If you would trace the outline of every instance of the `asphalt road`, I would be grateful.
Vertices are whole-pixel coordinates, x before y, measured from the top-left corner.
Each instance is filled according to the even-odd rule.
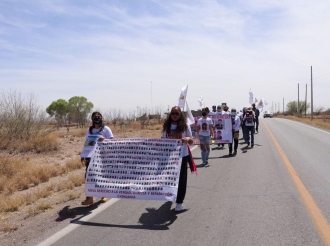
[[[113,199],[90,210],[91,215],[82,214],[80,219],[72,220],[70,225],[51,237],[36,239],[40,245],[130,245],[169,245],[283,245],[321,245],[330,244],[330,230],[327,223],[330,219],[330,133],[295,122],[283,119],[268,118],[260,120],[259,133],[255,135],[255,145],[252,150],[240,141],[238,153],[235,157],[228,157],[228,146],[220,150],[213,144],[207,167],[201,166],[200,151],[197,147],[193,152],[198,168],[198,175],[189,175],[187,193],[184,203],[184,212],[174,213],[175,204],[168,202],[124,200]]]

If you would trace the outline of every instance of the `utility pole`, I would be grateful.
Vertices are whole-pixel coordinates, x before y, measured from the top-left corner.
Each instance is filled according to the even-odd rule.
[[[306,85],[305,98],[305,118],[306,118],[307,104],[307,83]]]
[[[272,102],[272,113],[274,113],[273,100]]]
[[[275,103],[275,115],[277,113],[276,102]]]
[[[152,80],[151,83],[151,110],[150,114],[152,114],[153,107],[152,94]]]
[[[312,65],[311,67],[311,120],[313,120],[313,84],[312,69]]]
[[[283,99],[283,116],[284,114],[284,97]]]
[[[278,111],[280,115],[280,103],[278,101]]]
[[[297,113],[300,114],[300,110],[299,99],[299,82],[298,84],[298,98],[297,109]]]

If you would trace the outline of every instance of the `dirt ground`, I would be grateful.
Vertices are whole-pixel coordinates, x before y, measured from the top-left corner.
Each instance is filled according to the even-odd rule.
[[[81,201],[83,201],[85,197],[84,190],[84,184],[71,190],[66,190],[54,193],[46,198],[38,200],[37,203],[21,208],[15,212],[9,212],[0,214],[0,221],[15,229],[9,232],[1,232],[0,237],[0,245],[27,245],[31,244],[31,241],[50,231],[56,227],[60,227],[70,223],[72,219],[78,218],[82,215],[88,213],[93,206],[86,207],[81,205]],[[59,150],[55,152],[44,154],[34,155],[33,160],[39,163],[45,163],[64,164],[69,158],[76,158],[80,154],[85,138],[75,136],[74,132],[69,132],[61,140],[62,144]],[[29,208],[31,211],[31,207],[43,203],[51,204],[51,208],[47,209],[40,213],[33,216],[29,212]],[[114,132],[115,137],[141,137],[146,134],[141,131],[128,132],[123,131]],[[40,184],[36,187],[32,187],[31,189],[37,189],[47,185],[51,182],[65,182],[69,174],[66,174],[52,179],[45,183]],[[148,130],[146,135],[151,135],[153,134],[160,135],[158,130]],[[79,174],[84,176],[84,167],[71,173]],[[98,204],[99,198],[96,198],[94,202]]]

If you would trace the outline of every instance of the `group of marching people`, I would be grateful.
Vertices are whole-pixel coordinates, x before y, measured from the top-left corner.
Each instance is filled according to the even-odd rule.
[[[204,165],[208,164],[208,159],[210,151],[210,145],[211,141],[215,138],[215,127],[212,120],[209,116],[215,116],[222,115],[226,114],[231,115],[232,123],[232,133],[233,143],[229,144],[229,156],[235,156],[237,153],[239,134],[240,127],[242,129],[243,137],[246,144],[252,148],[254,147],[254,137],[255,131],[258,132],[259,120],[258,118],[260,113],[253,103],[251,107],[244,107],[242,112],[239,114],[234,107],[229,112],[229,107],[225,105],[212,106],[213,110],[211,113],[208,107],[202,108],[202,117],[197,122],[196,126],[196,130],[198,133],[200,144],[202,161]],[[225,144],[221,144],[223,149],[224,145]],[[234,143],[234,152],[233,149],[233,145]],[[220,144],[217,146],[220,147]]]
[[[232,156],[237,154],[239,132],[240,126],[242,129],[243,137],[248,146],[250,145],[250,132],[251,134],[251,149],[254,145],[254,130],[258,131],[258,123],[259,110],[255,108],[254,103],[252,107],[244,108],[242,114],[238,114],[235,108],[232,108],[229,112],[229,107],[220,105],[216,106],[213,106],[213,113],[207,107],[202,109],[202,117],[197,122],[197,130],[199,134],[199,138],[202,158],[204,166],[208,163],[208,159],[210,151],[210,144],[211,138],[214,138],[214,128],[212,120],[207,116],[217,115],[230,114],[232,119],[232,126],[233,142],[229,146],[229,155]],[[187,184],[187,168],[189,163],[191,172],[195,172],[196,168],[189,147],[189,145],[193,143],[193,138],[191,130],[187,123],[185,116],[179,106],[174,106],[163,123],[162,134],[161,138],[170,138],[181,139],[183,144],[181,150],[182,161],[177,194],[175,211],[183,211],[183,201],[185,197]],[[110,139],[114,137],[110,128],[104,125],[102,114],[99,112],[93,112],[92,117],[92,125],[87,131],[86,138],[90,135],[95,135],[99,136],[98,142],[104,139]],[[93,204],[93,197],[87,197],[82,203],[82,205],[89,205]],[[86,165],[86,173],[88,168],[91,158],[81,158],[81,162]],[[103,196],[99,202],[106,202],[108,199]],[[233,149],[233,144],[234,142],[234,152]]]

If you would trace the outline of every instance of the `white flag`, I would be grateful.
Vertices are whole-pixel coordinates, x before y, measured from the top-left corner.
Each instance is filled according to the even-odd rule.
[[[268,103],[264,98],[261,98],[260,101],[259,100],[256,104],[256,108],[257,108],[262,112],[263,111],[263,107],[269,104]]]
[[[204,105],[202,94],[198,100],[200,108],[201,107]]]
[[[195,123],[194,118],[190,109],[186,100],[186,104],[187,118],[187,123],[190,127],[190,125]]]
[[[183,108],[184,108],[185,103],[187,94],[188,86],[187,84],[186,86],[184,86],[181,90],[181,91],[177,104],[178,107]]]
[[[259,102],[257,98],[255,96],[254,103],[257,104],[259,103],[257,102]]]
[[[249,103],[252,104],[253,102],[253,94],[250,88],[249,95]]]

